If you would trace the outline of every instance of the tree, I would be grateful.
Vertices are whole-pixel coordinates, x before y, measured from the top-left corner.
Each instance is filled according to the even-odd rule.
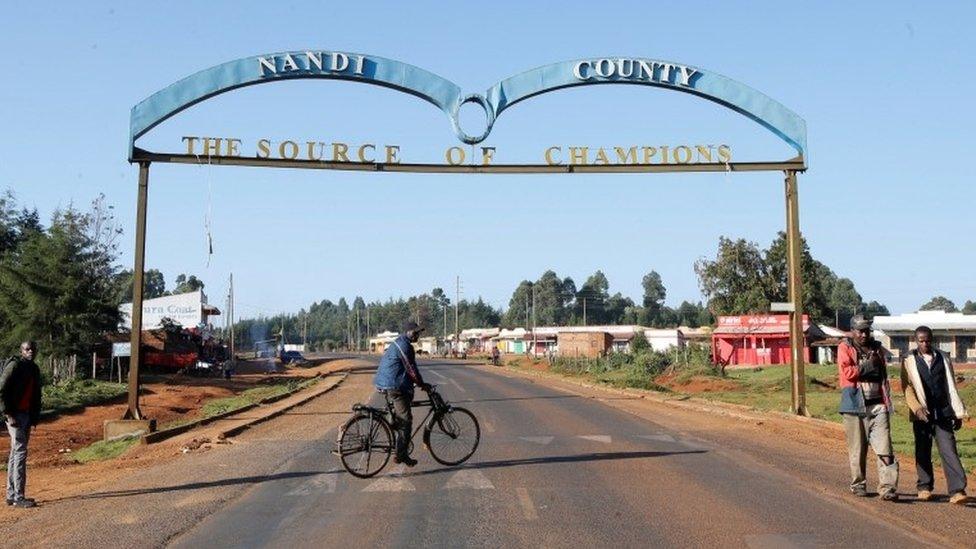
[[[766,311],[775,292],[770,286],[770,276],[762,253],[756,244],[743,239],[733,240],[723,236],[720,238],[718,250],[715,260],[701,259],[695,263],[694,269],[699,279],[699,286],[707,301],[709,310],[715,315],[745,314]]]
[[[598,270],[587,279],[577,292],[576,301],[578,312],[577,318],[584,320],[588,325],[601,324],[607,323],[606,307],[609,296],[609,282],[602,271]]]
[[[853,316],[859,308],[863,306],[862,297],[856,290],[852,281],[846,278],[839,278],[833,285],[828,302],[835,315],[835,326],[841,327],[841,314],[845,312],[845,321]]]
[[[946,297],[940,295],[934,297],[928,302],[919,307],[921,311],[928,311],[941,310],[947,312],[958,312],[958,310],[954,303]]]
[[[157,269],[149,269],[144,273],[143,282],[143,299],[152,299],[166,295],[164,275]],[[133,299],[133,290],[134,278],[132,270],[123,270],[115,278],[119,293],[117,299],[120,303],[131,302]]]
[[[172,292],[172,294],[180,294],[204,289],[205,284],[194,275],[189,275],[181,274],[176,277],[175,283],[175,287]]]
[[[643,294],[643,303],[645,323],[652,324],[658,317],[666,297],[666,289],[659,274],[652,270],[644,276],[642,280]]]
[[[967,300],[961,310],[962,314],[976,314],[976,302],[971,301]]]
[[[865,318],[872,319],[876,316],[886,316],[890,315],[888,308],[884,305],[876,301],[871,301],[865,305],[861,311]]]
[[[118,231],[111,213],[99,199],[94,202],[90,211],[82,212],[71,206],[55,211],[48,229],[40,228],[34,215],[19,216],[23,223],[14,231],[16,247],[5,251],[0,257],[0,337],[7,348],[12,348],[25,339],[36,339],[42,347],[42,352],[59,355],[88,353],[104,332],[116,329],[120,319],[115,282],[118,272],[116,261]]]

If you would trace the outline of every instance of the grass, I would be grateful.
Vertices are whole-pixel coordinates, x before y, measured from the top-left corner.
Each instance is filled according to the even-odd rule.
[[[127,393],[127,385],[97,380],[86,379],[84,380],[72,380],[60,385],[53,385],[49,384],[42,387],[42,405],[45,410],[59,411],[76,407],[96,404],[121,397]]]
[[[785,365],[755,369],[743,369],[727,370],[725,378],[739,384],[739,389],[693,394],[698,398],[743,405],[759,410],[789,412],[791,404],[791,369]],[[718,377],[717,372],[710,368],[692,365],[676,368],[675,380],[679,383],[674,389],[655,384],[651,376],[629,367],[614,369],[588,369],[552,368],[554,372],[620,387],[629,387],[672,392],[680,395],[680,383],[694,377]],[[807,365],[805,371],[807,382],[806,402],[808,410],[813,417],[840,423],[843,417],[838,413],[839,395],[836,365]],[[895,391],[894,398],[895,412],[891,419],[892,441],[896,452],[910,456],[914,454],[914,439],[911,424],[907,416],[908,409],[901,392]],[[968,427],[956,432],[958,452],[967,471],[976,472],[976,429]],[[960,389],[960,395],[971,414],[976,414],[976,381],[971,381]],[[890,379],[895,380],[900,373],[896,367],[890,369]]]
[[[242,408],[249,405],[257,403],[265,399],[281,395],[297,389],[307,387],[317,382],[317,378],[306,380],[290,380],[280,383],[258,387],[246,390],[235,396],[211,400],[204,404],[201,410],[202,418],[211,417]]]
[[[108,441],[99,441],[78,450],[71,455],[71,460],[82,464],[97,461],[116,458],[122,454],[132,446],[138,442],[139,436],[131,436]]]

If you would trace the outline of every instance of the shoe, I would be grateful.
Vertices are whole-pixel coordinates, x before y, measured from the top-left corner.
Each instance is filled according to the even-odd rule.
[[[413,467],[417,465],[418,461],[408,456],[404,457],[394,457],[394,463],[399,464],[401,463],[409,467]]]
[[[949,499],[949,503],[954,504],[960,505],[964,505],[968,503],[969,499],[967,495],[963,492],[958,492],[951,495]]]
[[[868,497],[869,495],[865,487],[860,485],[851,488],[852,494],[858,497]]]
[[[918,491],[916,498],[917,501],[930,501],[932,497],[932,491],[922,489]]]
[[[6,504],[9,506],[13,506],[16,502],[17,500],[10,499],[6,499]],[[32,503],[36,503],[34,499],[32,498],[21,498],[24,500],[29,501]]]
[[[899,500],[899,495],[894,491],[889,491],[881,494],[881,500],[886,501],[894,502]]]
[[[25,499],[20,499],[13,502],[11,506],[18,508],[32,508],[36,506],[35,500],[27,498],[23,498]]]

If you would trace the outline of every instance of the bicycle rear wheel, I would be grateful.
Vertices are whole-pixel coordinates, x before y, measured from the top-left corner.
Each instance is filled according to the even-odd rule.
[[[480,427],[474,415],[469,411],[463,408],[452,408],[432,418],[424,434],[424,441],[433,458],[441,464],[451,466],[461,464],[472,456],[477,448],[480,441]]]
[[[393,436],[389,425],[384,419],[368,414],[358,414],[349,419],[342,427],[338,441],[338,451],[343,467],[351,474],[360,478],[368,478],[375,475],[384,468],[388,461],[393,448]]]

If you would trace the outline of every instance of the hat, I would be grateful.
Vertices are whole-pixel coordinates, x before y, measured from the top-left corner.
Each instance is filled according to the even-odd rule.
[[[857,316],[851,319],[851,329],[856,331],[867,330],[871,329],[873,321],[865,318],[861,316]]]
[[[402,333],[423,331],[423,328],[419,326],[416,322],[410,321],[406,321],[402,326]]]

